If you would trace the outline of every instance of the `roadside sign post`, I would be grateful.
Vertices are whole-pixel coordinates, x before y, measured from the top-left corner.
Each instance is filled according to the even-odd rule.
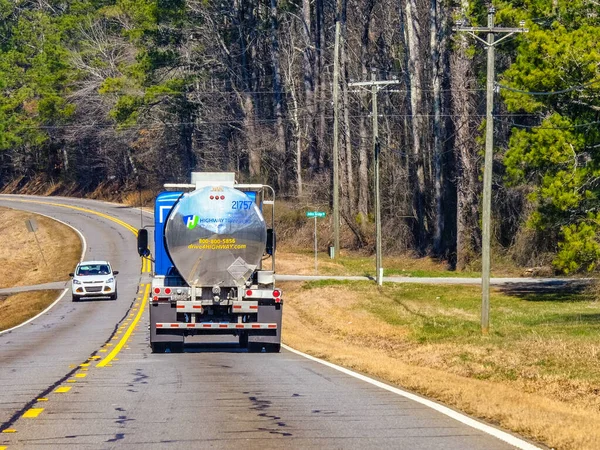
[[[322,218],[326,217],[326,213],[318,211],[306,211],[306,217],[310,218],[314,218],[314,242],[315,264],[315,273],[318,273],[318,260],[317,255],[318,251],[317,242],[317,218]]]
[[[48,265],[42,250],[41,246],[37,237],[36,232],[38,228],[37,223],[34,219],[26,219],[25,222],[26,227],[29,232],[33,233],[39,250],[43,261],[46,266]]]

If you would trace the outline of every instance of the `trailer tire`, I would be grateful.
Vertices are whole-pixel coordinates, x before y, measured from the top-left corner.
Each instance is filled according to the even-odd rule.
[[[249,354],[250,353],[259,353],[262,351],[263,345],[262,343],[258,342],[249,342],[247,346]]]
[[[154,342],[150,344],[151,346],[152,353],[165,353],[166,349],[166,347],[165,343],[161,342]]]
[[[241,332],[239,336],[239,344],[240,348],[247,348],[248,346],[248,333],[246,332]]]
[[[171,342],[169,345],[170,352],[173,353],[183,353],[184,351],[184,343],[182,342]]]
[[[269,353],[280,353],[281,345],[279,344],[266,344],[265,347],[266,352]]]

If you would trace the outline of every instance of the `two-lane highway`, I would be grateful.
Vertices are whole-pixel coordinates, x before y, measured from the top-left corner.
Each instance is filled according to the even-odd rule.
[[[235,342],[190,344],[184,354],[152,354],[148,346],[147,293],[147,276],[141,275],[141,262],[137,255],[134,235],[131,229],[140,225],[140,211],[113,204],[84,200],[56,198],[0,196],[0,205],[39,212],[59,219],[79,229],[87,241],[86,259],[109,259],[119,274],[119,300],[72,303],[67,296],[47,313],[25,326],[0,336],[0,450],[19,448],[69,448],[110,449],[119,447],[152,449],[175,448],[314,448],[499,449],[514,448],[510,444],[417,402],[286,350],[278,354],[254,354],[240,350]],[[516,438],[511,443],[522,448],[536,448]],[[511,436],[499,433],[504,440]]]

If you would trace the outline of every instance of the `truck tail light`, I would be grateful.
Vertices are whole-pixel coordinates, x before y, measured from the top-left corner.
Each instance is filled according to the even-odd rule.
[[[253,294],[252,290],[247,290],[246,292],[246,296],[249,297],[251,297]]]
[[[169,288],[165,288],[164,292],[166,295],[170,295],[171,293],[171,289]]]
[[[161,293],[161,289],[159,287],[155,287],[157,288],[154,288],[154,292],[155,294],[159,294]]]
[[[272,294],[275,299],[280,298],[281,294],[281,291],[277,289],[275,290],[274,290]]]

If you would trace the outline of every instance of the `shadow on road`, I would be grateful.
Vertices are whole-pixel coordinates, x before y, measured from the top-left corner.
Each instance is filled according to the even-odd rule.
[[[596,284],[595,280],[585,279],[580,280],[553,280],[534,284],[522,283],[511,283],[497,287],[502,293],[520,298],[526,301],[539,302],[543,301],[564,302],[589,301],[593,301],[597,299]]]
[[[249,351],[245,348],[241,348],[238,342],[231,342],[223,343],[225,342],[213,343],[185,343],[185,352],[188,353],[246,353]]]

